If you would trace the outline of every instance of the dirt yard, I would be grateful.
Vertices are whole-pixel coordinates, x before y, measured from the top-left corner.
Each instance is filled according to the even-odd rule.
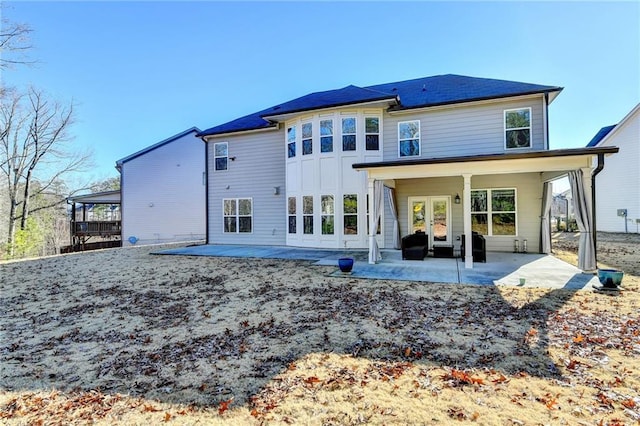
[[[312,265],[303,261],[159,256],[148,254],[157,247],[123,248],[0,264],[0,424],[289,424],[443,424],[536,425],[540,424],[629,425],[640,424],[640,281],[638,267],[640,240],[599,235],[600,261],[626,270],[622,293],[609,295],[592,292],[367,280],[327,276],[337,268]],[[575,263],[575,235],[556,235],[558,256]]]

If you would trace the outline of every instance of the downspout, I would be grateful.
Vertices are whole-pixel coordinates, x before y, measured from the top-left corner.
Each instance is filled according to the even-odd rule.
[[[592,233],[594,245],[594,253],[596,268],[597,270],[597,249],[596,212],[596,176],[601,172],[604,167],[604,154],[599,152],[597,166],[594,170],[591,177],[592,179],[592,183],[591,187],[592,193]]]
[[[209,143],[205,140],[205,136],[201,138],[205,145],[205,244],[210,244],[209,237]]]
[[[544,112],[545,120],[545,134],[546,132],[545,141],[545,145],[546,143],[545,149],[549,150],[549,126],[548,119],[549,115],[548,114],[549,96],[548,92],[544,92],[545,108],[545,114]]]

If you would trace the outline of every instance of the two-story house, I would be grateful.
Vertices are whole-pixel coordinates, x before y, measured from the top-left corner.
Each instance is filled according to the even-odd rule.
[[[370,248],[370,263],[379,259],[379,248],[398,248],[399,236],[420,231],[427,233],[430,247],[459,247],[461,235],[483,234],[489,251],[513,251],[517,239],[519,250],[550,252],[549,212],[552,197],[547,182],[571,171],[578,171],[580,183],[591,187],[592,160],[614,152],[615,148],[549,150],[548,107],[563,88],[559,87],[453,75],[443,75],[364,87],[348,86],[340,89],[313,93],[199,132],[207,147],[207,243],[282,245],[331,248]],[[471,238],[466,238],[465,267],[472,267]],[[592,198],[585,196],[588,207]]]

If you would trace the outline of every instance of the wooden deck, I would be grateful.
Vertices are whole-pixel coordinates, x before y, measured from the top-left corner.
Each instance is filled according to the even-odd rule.
[[[88,237],[97,236],[105,238],[116,236],[120,236],[121,232],[121,221],[74,221],[72,224],[72,234],[76,237]]]

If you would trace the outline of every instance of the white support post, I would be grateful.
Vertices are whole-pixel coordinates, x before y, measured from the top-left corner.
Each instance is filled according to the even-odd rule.
[[[464,260],[466,269],[473,269],[472,236],[471,207],[471,174],[463,174],[464,183],[463,192],[463,217],[465,240],[465,258]]]
[[[373,264],[377,263],[373,260],[373,247],[375,240],[376,227],[374,223],[375,219],[373,213],[374,191],[374,185],[375,179],[368,177],[368,203],[367,210],[369,213],[368,221],[369,219],[369,239],[368,243],[369,249],[369,264]]]

